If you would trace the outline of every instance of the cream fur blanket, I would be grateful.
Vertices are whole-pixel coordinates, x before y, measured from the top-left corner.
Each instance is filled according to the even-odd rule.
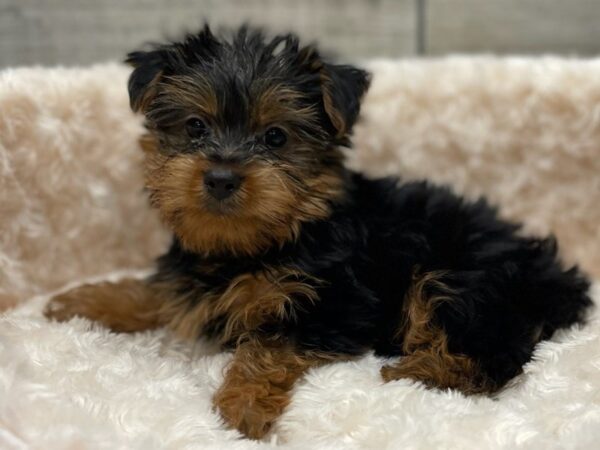
[[[539,347],[523,375],[495,398],[467,398],[452,392],[429,391],[407,380],[382,385],[377,371],[382,362],[370,354],[357,362],[336,364],[312,371],[294,392],[293,402],[267,442],[240,441],[236,432],[225,429],[209,404],[211,395],[219,384],[228,355],[214,352],[207,343],[177,343],[162,332],[118,336],[78,318],[66,324],[49,324],[39,313],[49,293],[89,278],[121,277],[127,271],[142,275],[169,240],[144,198],[140,173],[141,154],[135,141],[141,129],[139,120],[129,112],[125,87],[128,70],[118,65],[101,65],[83,69],[19,69],[0,72],[0,307],[18,306],[0,316],[0,449],[51,449],[268,448],[275,444],[297,449],[316,448],[597,448],[600,444],[600,317],[596,310],[586,328],[564,331]],[[406,178],[426,177],[444,183],[469,196],[484,194],[500,205],[503,216],[524,220],[529,231],[557,233],[566,261],[578,261],[593,277],[600,278],[600,60],[478,58],[370,63],[375,80],[365,104],[363,119],[356,131],[356,149],[350,152],[350,164],[374,174],[399,174]],[[600,301],[600,285],[596,284],[595,298]]]

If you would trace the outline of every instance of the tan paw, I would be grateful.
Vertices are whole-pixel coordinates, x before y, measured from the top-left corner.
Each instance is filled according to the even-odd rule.
[[[60,322],[67,321],[76,316],[86,317],[85,311],[86,309],[85,305],[86,303],[78,289],[74,289],[54,297],[50,300],[44,309],[43,313],[46,317]]]
[[[251,439],[261,439],[269,432],[280,413],[279,408],[273,408],[272,402],[267,398],[257,398],[252,395],[247,396],[242,394],[236,397],[229,396],[226,392],[218,392],[214,399],[215,404],[222,417],[229,426],[236,429],[245,436]]]
[[[393,366],[389,365],[385,365],[380,369],[380,373],[385,383],[392,381],[397,380],[402,377],[398,372],[397,368]]]

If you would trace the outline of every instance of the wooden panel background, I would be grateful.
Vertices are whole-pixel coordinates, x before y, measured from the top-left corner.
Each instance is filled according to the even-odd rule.
[[[428,53],[436,55],[452,52],[473,53],[491,52],[504,54],[511,53],[529,54],[550,53],[593,55],[600,53],[600,0],[428,0],[425,30],[425,40]]]
[[[309,41],[323,41],[325,48],[346,58],[358,59],[374,56],[399,56],[415,53],[415,0],[407,0],[164,0],[0,0],[0,66],[37,63],[48,64],[83,64],[99,61],[122,58],[125,53],[148,41],[180,36],[183,30],[195,30],[207,19],[213,27],[237,25],[245,21],[267,27],[274,31],[293,30]]]
[[[215,26],[233,26],[245,21],[265,26],[274,31],[293,30],[309,41],[322,41],[324,49],[350,60],[380,57],[488,52],[530,54],[547,53],[595,55],[600,53],[600,0],[0,0],[0,66],[39,64],[82,64],[122,58],[125,53],[147,41],[176,38],[185,30],[195,30],[205,19]]]

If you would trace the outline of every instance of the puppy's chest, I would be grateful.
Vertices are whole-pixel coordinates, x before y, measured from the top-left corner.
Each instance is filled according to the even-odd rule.
[[[174,315],[171,326],[181,337],[194,338],[200,335],[206,335],[224,344],[230,343],[245,335],[277,328],[277,324],[283,323],[293,318],[297,309],[302,307],[303,303],[317,301],[317,294],[309,276],[297,270],[285,267],[267,267],[260,270],[248,271],[220,279],[219,283],[214,282],[214,274],[199,273],[198,277],[213,280],[197,288],[186,303],[185,309]]]

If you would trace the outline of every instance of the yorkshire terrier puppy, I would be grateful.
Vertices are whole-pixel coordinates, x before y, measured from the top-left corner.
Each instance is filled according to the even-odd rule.
[[[376,354],[400,358],[380,370],[384,381],[411,378],[429,387],[458,390],[466,394],[495,392],[521,371],[539,341],[550,337],[555,330],[581,322],[589,305],[588,282],[576,267],[564,269],[558,260],[555,241],[521,236],[518,225],[502,221],[485,201],[469,202],[440,187],[421,182],[400,183],[394,179],[369,179],[344,167],[341,147],[346,147],[370,78],[363,69],[325,62],[313,46],[300,46],[296,36],[289,34],[266,39],[261,32],[244,27],[228,38],[216,37],[207,27],[184,40],[129,54],[127,61],[134,67],[128,84],[132,110],[144,113],[148,132],[141,140],[146,156],[146,186],[151,202],[175,235],[170,250],[158,260],[156,273],[147,279],[84,286],[53,298],[45,311],[48,317],[63,321],[80,314],[117,331],[132,332],[166,326],[182,337],[194,339],[206,334],[234,352],[223,383],[213,401],[226,423],[253,439],[262,437],[286,407],[295,381],[311,368],[337,360],[349,360],[373,349]]]

